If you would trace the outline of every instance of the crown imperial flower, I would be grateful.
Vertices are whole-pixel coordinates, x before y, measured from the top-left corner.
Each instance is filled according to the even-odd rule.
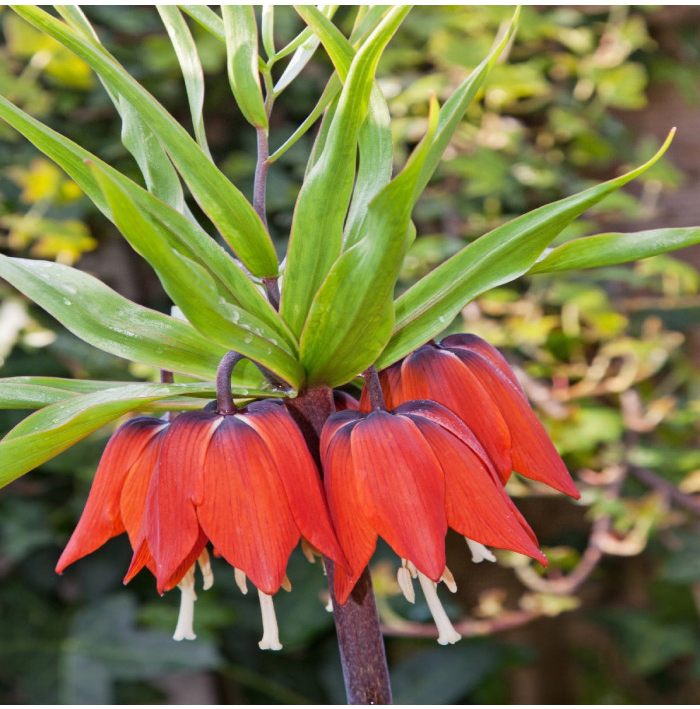
[[[383,393],[389,408],[414,399],[430,399],[443,405],[456,414],[476,436],[493,463],[503,483],[507,481],[513,470],[526,477],[546,484],[575,498],[580,496],[563,462],[542,425],[533,412],[517,379],[502,355],[488,343],[474,335],[458,334],[445,338],[439,345],[427,344],[417,349],[403,360],[379,373]],[[368,396],[363,393],[362,410],[368,410]]]
[[[206,548],[208,542],[235,568],[237,581],[245,593],[247,576],[258,589],[263,615],[264,633],[261,648],[281,649],[271,596],[287,584],[286,567],[290,553],[302,537],[313,547],[342,565],[348,564],[335,536],[326,507],[320,477],[299,429],[281,402],[267,400],[253,403],[244,409],[226,415],[211,411],[182,412],[172,423],[144,417],[127,422],[114,435],[105,451],[83,516],[58,565],[58,571],[126,529],[135,552],[125,583],[145,566],[155,575],[159,593],[178,585],[183,593],[176,639],[195,637],[192,627],[195,563],[199,560],[206,590],[213,581]]]
[[[448,526],[477,543],[518,551],[546,563],[544,555],[539,551],[534,534],[506,494],[488,455],[475,436],[455,414],[433,401],[413,401],[397,407],[391,412],[376,410],[370,413],[347,410],[332,415],[327,421],[321,436],[321,450],[328,503],[333,522],[352,571],[337,569],[335,576],[335,591],[338,601],[343,604],[374,551],[378,536],[383,537],[404,561],[398,579],[407,596],[408,574],[417,574],[440,631],[439,642],[446,643],[459,639],[437,600],[434,584],[442,579],[454,586],[445,562],[445,537]]]

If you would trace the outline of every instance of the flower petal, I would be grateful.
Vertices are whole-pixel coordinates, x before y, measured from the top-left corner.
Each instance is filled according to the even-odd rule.
[[[428,420],[415,418],[417,426],[425,439],[431,446],[444,471],[446,487],[446,511],[448,525],[458,532],[482,544],[508,549],[528,555],[546,564],[547,560],[538,548],[534,534],[503,488],[484,464],[481,458],[452,434]]]
[[[300,534],[292,515],[276,463],[262,437],[243,420],[235,416],[226,416],[211,438],[204,464],[203,495],[197,510],[197,516],[202,528],[221,555],[234,567],[242,570],[259,589],[267,594],[274,594],[279,588],[284,577],[289,556],[299,540]]]
[[[324,427],[321,438],[321,455],[324,474],[324,482],[330,514],[341,546],[345,554],[352,573],[339,566],[335,568],[334,587],[337,600],[341,605],[345,603],[352,589],[367,565],[376,547],[377,533],[365,517],[366,502],[363,489],[358,488],[352,457],[351,436],[354,424],[343,420],[343,413],[331,415]]]
[[[134,467],[140,465],[140,457],[153,438],[168,425],[162,420],[150,417],[138,417],[125,422],[112,436],[106,447],[97,469],[85,508],[77,526],[57,564],[56,570],[59,574],[71,563],[102,546],[108,539],[125,531],[120,510],[120,498],[124,482]]]
[[[444,540],[447,529],[444,504],[445,498],[444,478],[439,464],[413,422],[404,417],[377,411],[369,414],[353,428],[351,435],[352,458],[358,485],[362,485],[367,503],[365,515],[379,535],[385,539],[399,556],[410,560],[417,568],[435,581],[439,580],[445,567],[445,549]]]
[[[481,356],[511,381],[525,398],[526,395],[516,376],[505,358],[498,350],[489,343],[476,335],[469,333],[456,333],[445,338],[440,342],[440,346],[446,348],[460,348],[469,350]]]
[[[282,403],[263,401],[252,404],[238,418],[253,428],[261,436],[274,460],[295,522],[302,536],[326,556],[343,565],[348,563],[339,545],[331,523],[322,487],[321,478],[301,432]]]
[[[493,399],[498,402],[501,411],[509,427],[512,441],[512,456],[514,469],[525,477],[542,482],[577,499],[580,495],[573,482],[566,467],[542,425],[539,421],[522,393],[510,379],[479,354],[468,350],[455,348],[455,353],[468,369],[476,374]]]
[[[464,365],[456,355],[446,350],[427,345],[415,351],[404,360],[401,370],[401,402],[418,399],[429,399],[442,404],[459,416],[474,433],[487,452],[503,481],[507,480],[512,471],[512,463],[510,454],[511,438],[506,422],[500,411],[498,403],[488,392],[477,374]]]
[[[174,574],[192,554],[200,537],[200,527],[195,510],[203,495],[203,467],[210,440],[225,418],[212,412],[196,411],[182,413],[171,424],[164,438],[158,464],[150,482],[138,545],[145,541],[155,561],[157,586],[160,593],[169,584]]]
[[[151,439],[130,469],[122,487],[120,499],[120,512],[123,523],[133,548],[138,538],[142,522],[148,490],[153,473],[156,467],[167,429],[166,423]]]

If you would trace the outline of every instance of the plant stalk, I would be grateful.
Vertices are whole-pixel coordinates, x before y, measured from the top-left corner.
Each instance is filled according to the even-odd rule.
[[[222,359],[218,367],[216,381],[217,403],[217,413],[224,415],[230,415],[238,411],[233,399],[231,388],[231,378],[234,367],[244,356],[234,351],[229,351]]]
[[[392,704],[392,696],[385,650],[369,569],[365,568],[344,607],[338,603],[333,590],[335,563],[328,558],[324,557],[332,603],[348,704]],[[296,398],[287,401],[287,407],[300,428],[320,471],[320,435],[326,419],[335,411],[332,390],[327,387],[318,387],[307,391]]]

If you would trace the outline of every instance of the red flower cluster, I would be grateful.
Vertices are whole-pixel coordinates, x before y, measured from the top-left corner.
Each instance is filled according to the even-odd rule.
[[[334,592],[339,603],[344,604],[375,549],[378,536],[382,536],[403,560],[397,578],[408,599],[413,600],[412,576],[418,578],[439,629],[441,644],[459,639],[437,599],[435,588],[440,579],[454,590],[454,582],[445,561],[445,537],[448,526],[466,537],[475,561],[495,559],[486,546],[509,549],[547,563],[529,526],[503,489],[513,470],[577,498],[578,491],[502,355],[484,341],[471,335],[453,335],[439,345],[428,344],[378,375],[387,411],[378,392],[364,392],[360,404],[346,394],[335,392],[336,413],[327,419],[320,440],[325,489],[302,434],[281,401],[259,401],[229,415],[206,411],[181,413],[172,423],[148,417],[133,418],[117,430],[103,454],[82,518],[59,561],[57,571],[100,546],[111,537],[126,530],[135,552],[126,582],[145,566],[155,575],[159,592],[179,586],[183,594],[176,639],[193,638],[194,568],[199,561],[206,589],[213,582],[206,543],[235,568],[237,581],[244,592],[246,575],[259,590],[265,632],[260,647],[280,649],[271,595],[288,584],[285,571],[289,555],[300,539],[337,563]]]

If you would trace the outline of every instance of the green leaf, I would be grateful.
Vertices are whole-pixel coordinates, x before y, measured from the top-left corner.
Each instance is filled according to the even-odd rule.
[[[281,58],[294,50],[294,54],[280,77],[274,86],[273,91],[274,96],[278,96],[300,73],[310,60],[320,44],[319,38],[307,27],[300,35],[276,55],[275,59]],[[339,6],[320,6],[319,11],[330,20]]]
[[[273,163],[299,140],[316,122],[319,118],[334,101],[343,86],[336,72],[335,72],[331,77],[316,105],[310,114],[287,140],[268,159],[268,163]],[[389,6],[373,6],[365,15],[355,28],[350,38],[351,44],[361,42],[364,38],[365,33],[371,31],[385,13]],[[311,159],[307,164],[307,173],[313,165],[316,159]],[[312,30],[308,27],[297,39],[303,36],[308,32],[312,36]],[[282,57],[287,48],[278,53],[277,57]],[[292,46],[296,40],[288,45]]]
[[[234,350],[263,365],[298,389],[303,379],[303,374],[295,357],[287,350],[281,348],[276,338],[277,332],[267,327],[264,322],[225,300],[216,282],[206,270],[169,245],[169,235],[164,228],[141,213],[137,206],[119,186],[97,166],[93,166],[94,173],[110,205],[117,226],[128,240],[154,265],[166,291],[192,325],[208,338],[230,350]]]
[[[533,274],[612,265],[645,258],[692,245],[700,243],[700,227],[688,227],[651,230],[632,233],[606,233],[573,240],[551,250],[531,267],[528,273]]]
[[[376,67],[383,49],[407,13],[409,8],[395,6],[385,17],[355,55],[334,116],[322,154],[304,181],[296,205],[290,236],[281,305],[281,314],[295,335],[301,332],[313,297],[340,253],[345,219],[351,196],[355,172],[358,133],[365,118]]]
[[[67,379],[52,377],[19,376],[0,379],[0,409],[37,409],[79,395],[136,384],[131,382]],[[245,362],[235,368],[232,378],[232,388],[242,398],[271,396],[288,396],[287,392],[266,389],[267,384],[258,370],[253,365],[245,367]],[[197,383],[195,389],[187,391],[187,396],[169,398],[163,403],[156,401],[145,407],[150,411],[188,410],[201,408],[215,396],[215,385],[211,383]],[[196,397],[200,396],[206,396],[205,400]]]
[[[39,305],[80,338],[98,348],[124,358],[156,367],[211,381],[215,380],[217,367],[227,349],[209,341],[187,323],[136,304],[118,294],[95,278],[76,269],[52,262],[20,259],[0,255],[0,276]]]
[[[196,21],[205,29],[216,38],[225,43],[225,34],[223,20],[215,12],[205,5],[178,5],[182,10]]]
[[[370,202],[358,242],[339,257],[315,297],[301,338],[300,355],[310,383],[322,383],[333,386],[345,383],[372,364],[390,337],[394,320],[393,293],[403,258],[415,234],[410,219],[417,184],[437,126],[438,112],[437,100],[431,96],[428,132],[408,161],[403,171]]]
[[[206,138],[203,116],[204,90],[204,76],[196,45],[185,21],[176,6],[162,5],[156,6],[167,31],[181,67],[186,89],[196,140],[203,152],[211,158]]]
[[[252,6],[232,5],[221,5],[227,49],[227,65],[229,81],[237,103],[247,121],[257,128],[268,129],[268,120],[261,88],[258,67],[258,44],[256,19]]]
[[[108,382],[85,380],[64,379],[52,377],[31,377],[26,376],[0,379],[0,408],[7,409],[36,409],[82,394],[123,385],[121,382]]]
[[[148,190],[178,211],[184,213],[186,208],[184,195],[178,174],[157,137],[143,118],[138,110],[121,96],[117,87],[104,78],[100,77],[110,98],[120,115],[122,122],[122,143],[134,157],[144,177]],[[55,6],[60,15],[84,40],[100,46],[99,37],[79,6],[59,6]]]
[[[586,210],[620,187],[636,177],[658,160],[668,147],[673,136],[673,130],[656,155],[640,167],[615,179],[597,185],[572,196],[534,210],[497,228],[473,242],[421,279],[395,302],[396,323],[392,337],[377,363],[377,367],[385,367],[401,358],[445,329],[467,303],[485,291],[518,278],[529,270],[546,247],[560,232]]]
[[[138,383],[76,396],[45,407],[27,417],[8,433],[0,442],[0,458],[3,462],[0,472],[0,488],[65,450],[94,431],[129,412],[147,408],[152,402],[170,397],[178,397],[187,392],[196,394],[208,391],[198,384],[146,384]]]
[[[0,116],[37,146],[41,150],[63,168],[108,218],[115,221],[111,209],[92,171],[86,163],[91,162],[98,166],[118,184],[144,210],[166,228],[171,237],[166,242],[167,246],[173,244],[173,239],[178,243],[173,247],[209,271],[226,291],[225,295],[228,301],[248,311],[278,333],[278,339],[286,342],[290,351],[296,351],[296,340],[278,314],[236,263],[212,238],[193,222],[93,155],[31,117],[0,96]]]
[[[255,275],[261,277],[274,277],[278,275],[278,266],[272,242],[259,216],[239,191],[206,156],[184,128],[136,81],[123,68],[105,49],[87,41],[66,25],[39,8],[27,6],[13,6],[14,10],[27,21],[56,39],[81,58],[138,110],[162,143],[199,204],[246,266]]]
[[[360,155],[359,167],[355,181],[350,208],[345,224],[343,248],[347,249],[357,242],[361,234],[369,203],[391,179],[393,153],[389,111],[386,101],[378,85],[375,81],[372,86],[367,114],[360,130],[358,138]],[[331,59],[342,82],[346,81],[350,66],[355,53],[350,41],[344,37],[340,31],[313,6],[297,6],[297,11],[321,39]]]
[[[438,165],[455,131],[459,125],[466,111],[494,65],[505,48],[512,39],[515,33],[520,12],[519,6],[515,12],[508,28],[489,54],[470,74],[460,85],[445,103],[441,110],[437,130],[419,182],[419,187],[416,194],[416,200],[425,188]]]

